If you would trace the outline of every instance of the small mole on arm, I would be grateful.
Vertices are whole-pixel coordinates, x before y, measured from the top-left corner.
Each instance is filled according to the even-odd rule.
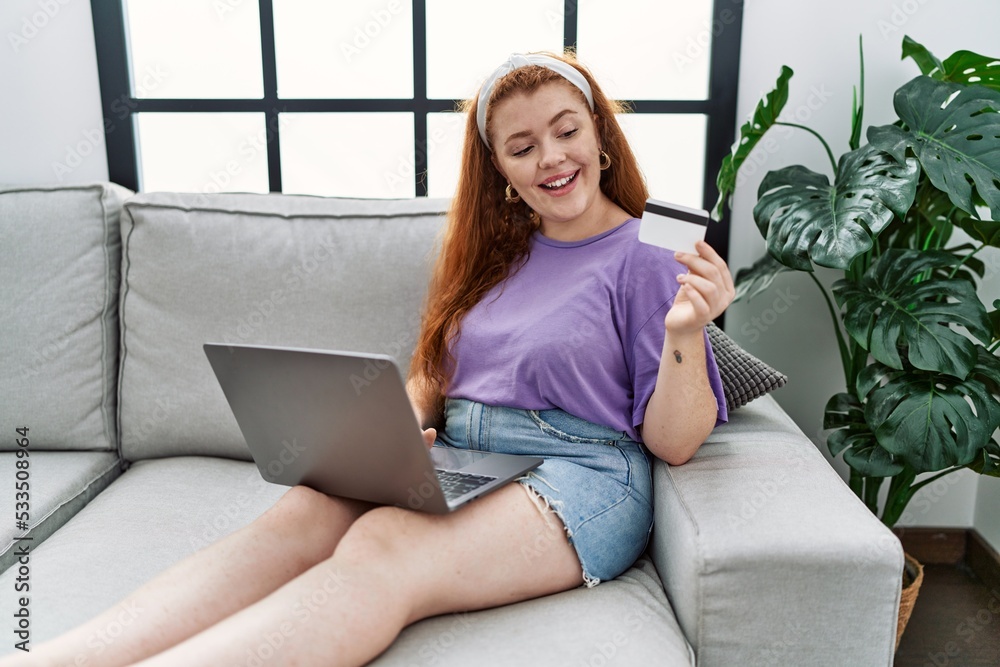
[[[681,363],[682,361],[682,356],[679,350],[674,350],[673,354],[675,359],[677,363]]]

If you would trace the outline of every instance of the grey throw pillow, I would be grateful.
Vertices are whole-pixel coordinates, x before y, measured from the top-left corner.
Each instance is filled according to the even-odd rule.
[[[787,377],[741,348],[735,341],[711,322],[706,328],[720,372],[728,410],[732,411],[773,390],[784,386],[787,381]]]

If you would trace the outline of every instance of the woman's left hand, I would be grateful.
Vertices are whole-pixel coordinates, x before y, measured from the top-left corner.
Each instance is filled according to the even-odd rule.
[[[684,334],[699,331],[723,312],[734,299],[735,291],[733,280],[727,264],[705,241],[698,241],[696,245],[699,254],[685,253],[676,253],[676,260],[688,268],[688,273],[679,276],[680,289],[671,308],[666,315],[665,324],[667,331],[673,334]]]

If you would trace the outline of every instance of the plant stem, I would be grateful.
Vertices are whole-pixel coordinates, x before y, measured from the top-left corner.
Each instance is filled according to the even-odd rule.
[[[859,499],[863,499],[863,487],[864,479],[858,471],[851,467],[850,472],[849,481],[849,486]]]
[[[901,517],[903,511],[916,490],[911,484],[915,478],[915,473],[910,466],[904,464],[904,470],[892,478],[882,517],[882,523],[891,529]]]
[[[949,275],[949,279],[954,278],[957,273],[962,266],[971,258],[986,246],[984,245],[980,245],[971,252],[963,257],[961,261],[954,267],[952,271]]]
[[[914,493],[924,486],[935,481],[944,476],[962,469],[965,466],[958,466],[944,470],[939,473],[921,481],[920,483],[911,486]]]
[[[830,161],[834,176],[838,173],[837,165],[832,150],[822,136],[810,128],[800,124],[784,122],[775,122],[774,125],[780,125],[798,128],[806,131],[812,134],[820,141],[824,148]]]
[[[850,363],[852,358],[849,349],[842,333],[839,319],[828,292],[816,277],[814,272],[807,272],[809,276],[818,287],[825,301],[832,320],[833,327],[836,335],[847,386],[847,390],[851,391],[850,376]]]
[[[874,515],[878,516],[878,499],[879,491],[883,483],[885,478],[881,477],[865,477],[864,501],[866,505]]]
[[[931,228],[925,240],[923,245],[922,250],[926,251],[930,246],[931,242],[934,237],[936,229]]]

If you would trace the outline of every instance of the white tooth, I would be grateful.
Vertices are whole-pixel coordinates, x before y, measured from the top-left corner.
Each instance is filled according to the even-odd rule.
[[[572,180],[573,176],[572,175],[547,184],[546,183],[546,187],[553,189],[564,186],[565,185]]]

